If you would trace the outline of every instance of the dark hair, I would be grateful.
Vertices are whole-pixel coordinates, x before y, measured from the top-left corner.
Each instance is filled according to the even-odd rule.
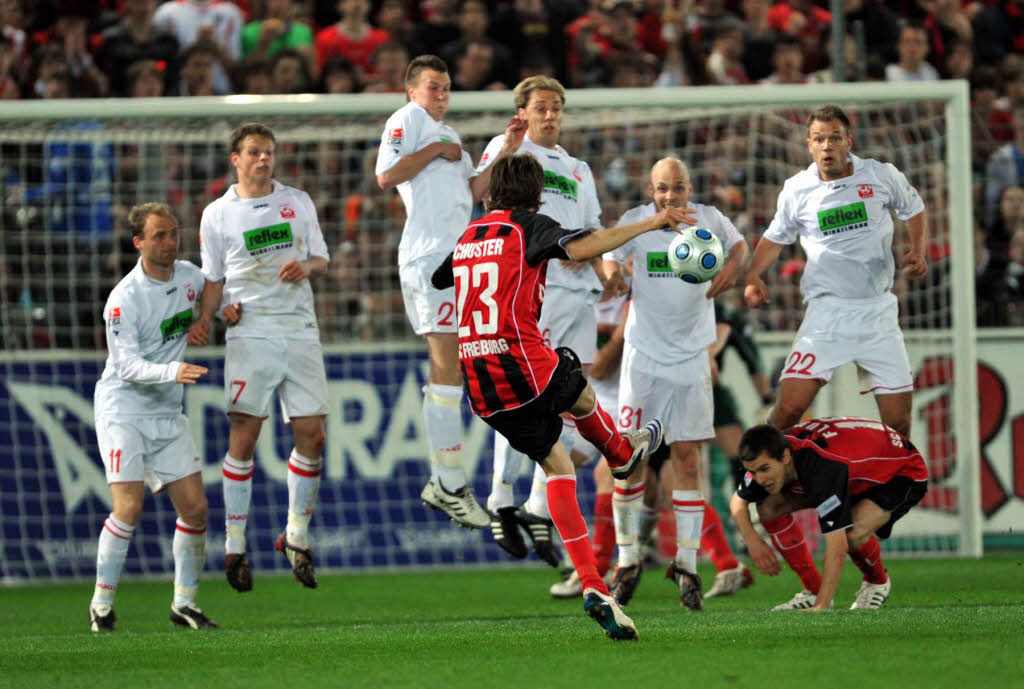
[[[231,132],[228,141],[229,151],[232,153],[239,153],[241,142],[248,136],[255,136],[267,139],[276,144],[276,139],[272,130],[267,126],[260,123],[250,122],[242,125]]]
[[[500,159],[494,163],[488,188],[488,197],[485,204],[488,210],[517,210],[536,211],[540,206],[545,177],[543,169],[537,160],[530,154],[518,154]]]
[[[742,434],[739,446],[739,457],[742,462],[749,462],[755,460],[764,453],[775,459],[781,461],[785,450],[789,448],[789,444],[782,432],[773,426],[766,424],[762,424],[750,428]]]
[[[828,121],[837,120],[843,124],[848,135],[850,132],[850,121],[847,115],[838,105],[832,104],[825,104],[813,111],[808,118],[807,123],[808,130],[815,120],[824,122]]]
[[[309,90],[312,85],[312,76],[310,68],[306,58],[303,54],[293,49],[283,49],[275,53],[271,61],[270,71],[272,78],[278,64],[283,60],[291,59],[297,61],[299,68],[299,76],[301,82],[293,85],[293,92],[304,92]]]
[[[794,49],[802,52],[803,48],[803,45],[801,41],[797,36],[786,33],[782,33],[775,40],[773,49],[775,53],[784,48]]]
[[[360,91],[362,87],[362,82],[359,71],[352,62],[341,56],[332,56],[325,62],[321,71],[320,84],[320,92],[327,93],[328,78],[334,73],[344,73],[348,75],[352,83],[352,92],[356,93]]]
[[[159,202],[149,202],[134,206],[128,213],[128,224],[133,238],[136,237],[142,238],[146,221],[150,215],[158,215],[172,220],[176,220],[170,208],[167,204]]]
[[[409,63],[406,69],[405,76],[405,84],[408,86],[415,84],[421,72],[428,69],[444,74],[448,73],[448,68],[445,62],[441,58],[434,55],[425,54],[414,57]]]

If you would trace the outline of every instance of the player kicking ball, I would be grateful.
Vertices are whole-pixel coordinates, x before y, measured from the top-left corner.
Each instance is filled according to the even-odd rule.
[[[878,538],[888,539],[894,524],[922,499],[927,490],[928,471],[920,453],[907,438],[880,422],[861,418],[841,417],[811,420],[790,428],[785,434],[772,426],[762,425],[746,430],[741,440],[739,456],[747,472],[730,502],[731,512],[757,569],[770,576],[781,571],[775,554],[753,529],[747,503],[756,503],[761,522],[804,509],[815,509],[826,546],[824,569],[819,590],[807,610],[831,610],[847,553],[863,573],[863,582],[850,609],[879,609],[890,594],[891,582],[884,567]]]
[[[140,517],[146,483],[154,494],[166,491],[176,509],[177,519],[172,547],[175,572],[170,619],[175,625],[194,629],[219,627],[196,604],[199,574],[205,562],[207,503],[200,472],[202,467],[194,446],[188,421],[182,412],[183,384],[194,384],[208,369],[182,361],[196,303],[205,282],[201,271],[190,262],[178,261],[179,227],[167,204],[148,203],[132,208],[128,218],[134,245],[141,255],[137,266],[114,287],[105,305],[104,317],[109,355],[95,391],[95,428],[114,510],[105,520],[98,544],[96,585],[88,613],[92,632],[114,631],[114,599],[133,532]]]
[[[474,413],[507,439],[512,447],[540,464],[547,478],[547,498],[552,519],[570,555],[583,587],[584,609],[612,639],[637,639],[637,629],[610,595],[596,568],[595,558],[577,501],[575,469],[566,448],[558,441],[562,430],[561,413],[569,413],[583,437],[599,449],[607,460],[613,476],[624,477],[661,444],[662,425],[654,418],[641,428],[620,434],[582,373],[580,360],[571,349],[546,347],[537,322],[544,297],[547,262],[552,259],[583,261],[599,256],[642,233],[694,220],[684,209],[668,208],[638,223],[595,231],[565,229],[547,216],[537,213],[545,180],[543,169],[533,156],[519,154],[496,161],[489,184],[486,215],[469,225],[452,252],[431,277],[436,289],[455,288],[458,319],[459,358],[466,389]]]

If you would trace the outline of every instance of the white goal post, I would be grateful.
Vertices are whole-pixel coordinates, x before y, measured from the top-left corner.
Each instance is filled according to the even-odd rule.
[[[0,580],[89,575],[94,558],[90,546],[105,515],[101,464],[91,432],[91,392],[104,357],[88,313],[99,313],[117,269],[133,258],[116,247],[123,209],[142,200],[165,200],[182,213],[183,258],[197,258],[195,231],[201,205],[224,188],[227,132],[244,121],[267,120],[279,136],[278,174],[283,181],[311,191],[331,236],[332,265],[341,266],[315,288],[332,394],[324,487],[311,538],[329,568],[507,562],[488,537],[456,531],[419,508],[426,452],[416,402],[424,364],[423,346],[408,330],[391,274],[401,210],[394,196],[374,192],[366,167],[387,116],[405,102],[401,94],[53,101],[0,103],[0,165],[6,186],[0,216],[5,265],[0,266],[0,344]],[[901,311],[908,309],[904,333],[916,372],[929,388],[915,395],[914,440],[943,472],[941,488],[949,503],[911,513],[895,532],[913,534],[905,544],[888,547],[907,554],[981,556],[982,544],[968,88],[963,81],[568,91],[562,142],[571,154],[589,162],[598,179],[606,224],[643,199],[649,162],[672,153],[688,161],[696,188],[710,204],[712,186],[737,188],[748,240],[763,233],[783,180],[808,164],[803,121],[809,111],[826,102],[838,103],[855,117],[854,153],[894,162],[924,194],[929,216],[939,218],[947,255],[941,281],[920,291],[900,285]],[[211,501],[210,564],[216,566],[223,526],[218,474],[225,427],[220,419],[222,351],[210,347],[193,354],[211,365],[211,382],[189,391],[188,412],[199,417],[205,477]],[[271,543],[287,509],[279,458],[287,456],[288,432],[276,421],[261,439],[250,541]],[[454,93],[448,117],[475,159],[513,113],[511,93]],[[166,573],[173,522],[163,502],[137,532],[128,572]],[[89,143],[94,167],[82,189],[55,185],[47,166],[75,151],[63,142]],[[769,344],[787,342],[801,309],[788,282],[786,299],[767,314],[750,314]],[[468,417],[467,465],[477,467],[476,493],[487,495],[490,473],[488,433]],[[854,393],[848,374],[823,391],[818,410],[843,413]],[[83,205],[98,230],[75,234],[73,209]],[[285,566],[269,546],[255,556],[260,570]],[[934,427],[944,429],[940,440],[927,437]]]

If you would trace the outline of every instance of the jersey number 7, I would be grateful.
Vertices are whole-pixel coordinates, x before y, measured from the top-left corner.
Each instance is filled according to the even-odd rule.
[[[496,334],[498,327],[498,307],[492,296],[498,287],[498,265],[494,261],[474,264],[471,271],[469,266],[461,265],[453,267],[458,303],[459,322],[458,337],[463,338],[471,337],[471,329],[469,325],[462,325],[465,303],[470,289],[482,288],[476,296],[483,307],[472,312],[472,323],[477,335]]]

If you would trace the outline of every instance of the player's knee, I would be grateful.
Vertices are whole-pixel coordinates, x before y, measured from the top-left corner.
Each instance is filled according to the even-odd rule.
[[[768,421],[772,425],[778,428],[783,429],[789,428],[799,422],[806,408],[804,405],[788,400],[780,399],[776,401]]]
[[[200,527],[205,526],[208,518],[208,503],[204,493],[187,501],[180,507],[178,516],[183,521],[191,526]]]
[[[847,533],[847,542],[850,550],[858,550],[866,543],[872,534],[872,531],[861,528],[855,524]]]
[[[138,500],[132,497],[126,497],[117,501],[112,511],[114,517],[120,521],[130,525],[135,525],[140,521],[142,510],[142,500]]]
[[[886,425],[887,425],[899,433],[904,437],[909,438],[911,425],[909,418],[902,416],[886,420]]]

